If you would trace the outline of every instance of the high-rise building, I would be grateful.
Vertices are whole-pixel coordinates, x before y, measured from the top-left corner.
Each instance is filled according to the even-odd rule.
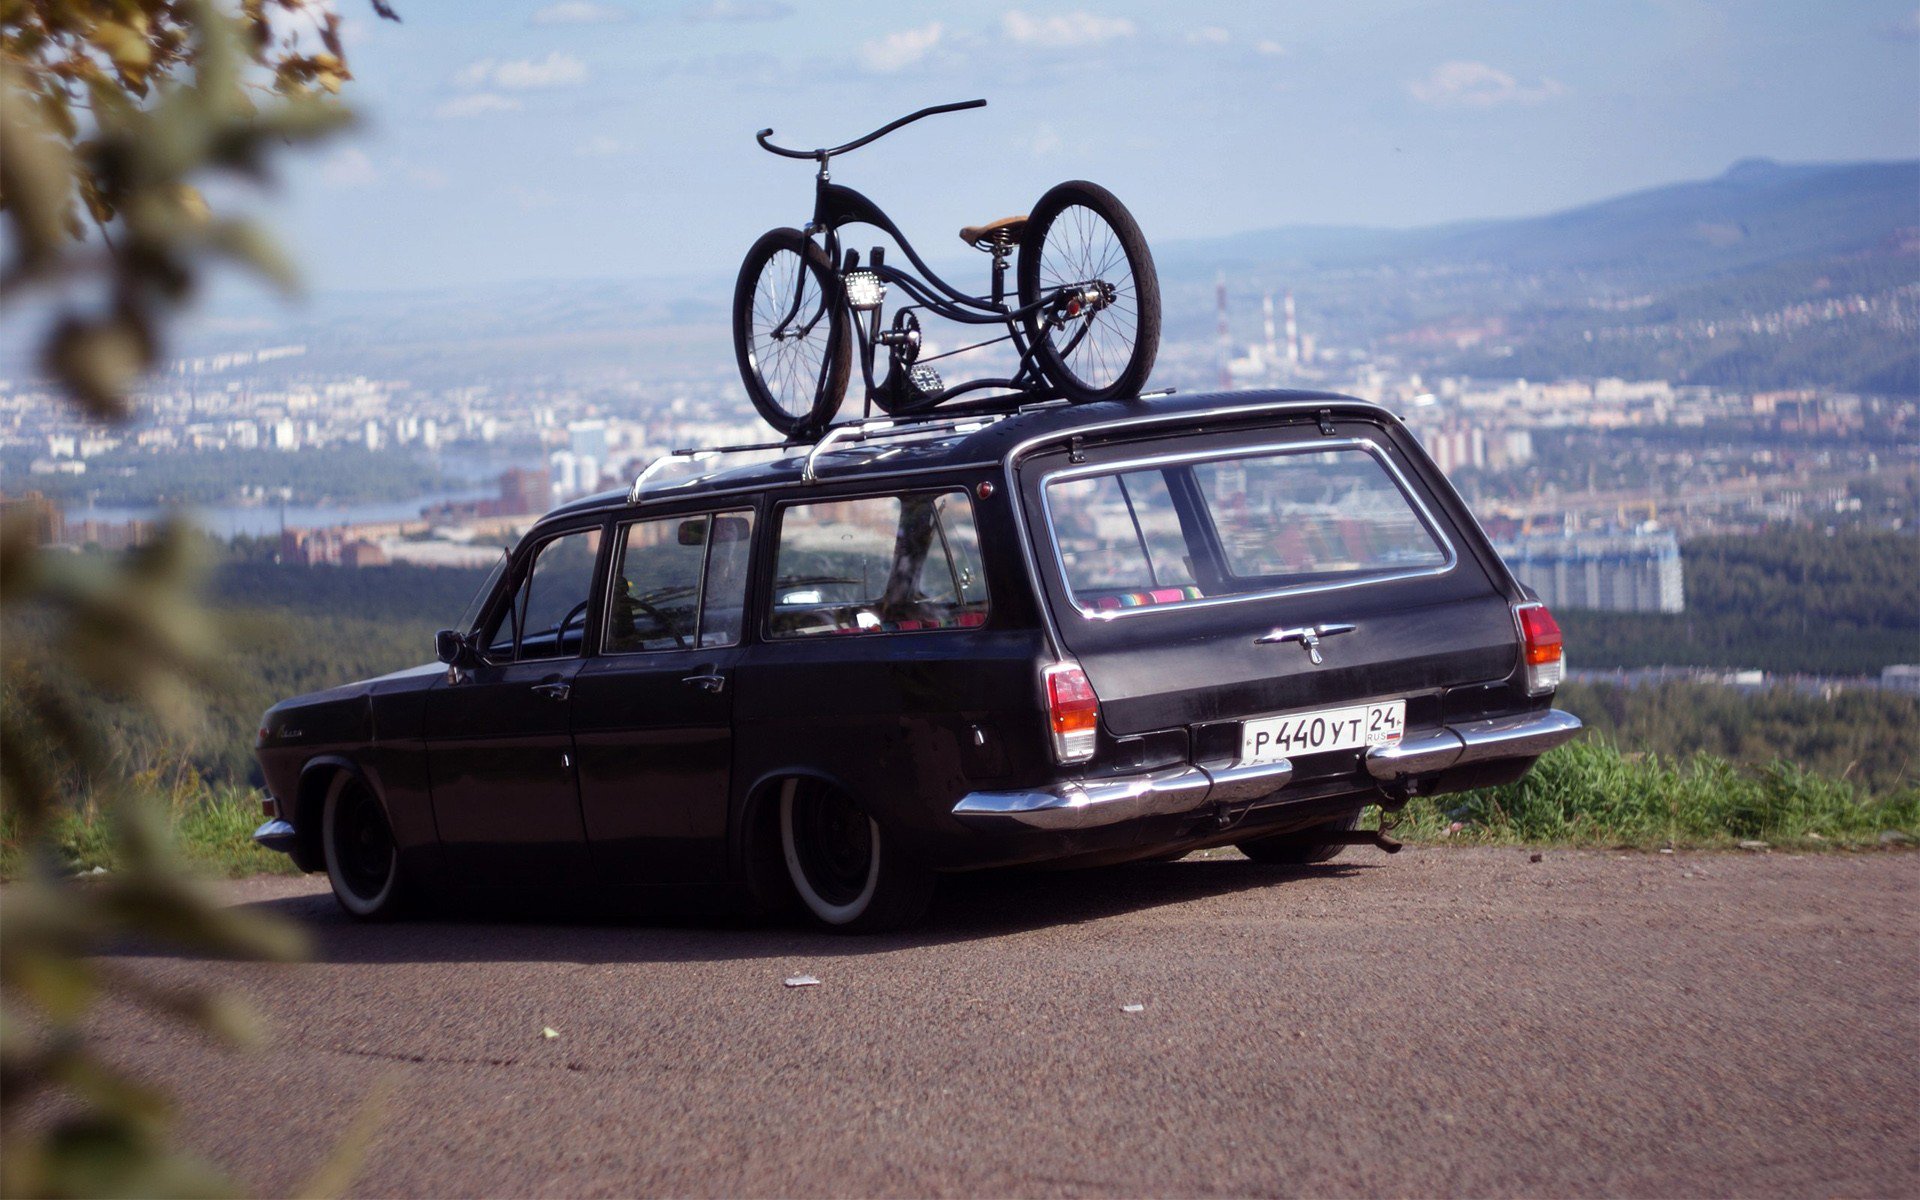
[[[1497,548],[1517,577],[1535,590],[1549,607],[1611,611],[1680,612],[1684,610],[1683,568],[1677,537],[1668,532],[1625,536],[1524,537]]]

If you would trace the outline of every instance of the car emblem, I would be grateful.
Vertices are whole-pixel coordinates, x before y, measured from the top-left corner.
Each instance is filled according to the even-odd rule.
[[[1255,639],[1255,645],[1266,645],[1298,641],[1307,652],[1313,665],[1323,665],[1324,659],[1319,648],[1322,639],[1354,631],[1356,626],[1349,623],[1324,623],[1313,626],[1290,628],[1277,628]]]

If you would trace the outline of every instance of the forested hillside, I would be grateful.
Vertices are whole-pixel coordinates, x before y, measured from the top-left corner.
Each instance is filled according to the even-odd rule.
[[[1920,536],[1905,532],[1842,531],[1829,535],[1816,531],[1784,530],[1757,537],[1719,536],[1692,540],[1682,546],[1687,610],[1679,615],[1569,611],[1557,613],[1566,635],[1570,664],[1587,670],[1667,665],[1742,668],[1834,675],[1877,674],[1888,664],[1920,662]]]

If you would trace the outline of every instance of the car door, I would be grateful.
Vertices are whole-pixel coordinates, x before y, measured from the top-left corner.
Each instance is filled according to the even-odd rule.
[[[582,810],[598,879],[615,886],[710,882],[724,878],[732,737],[733,675],[740,651],[756,514],[750,508],[637,520],[617,526],[608,581],[601,652],[581,669],[574,686],[574,735],[579,761]]]
[[[575,886],[588,878],[590,866],[579,801],[570,725],[571,691],[583,660],[604,531],[597,525],[558,533],[524,550],[477,634],[479,661],[436,683],[428,694],[425,724],[434,813],[449,872],[457,882],[474,886]]]

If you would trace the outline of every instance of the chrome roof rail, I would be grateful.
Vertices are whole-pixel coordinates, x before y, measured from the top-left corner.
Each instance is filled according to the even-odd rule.
[[[638,504],[643,497],[644,484],[659,470],[676,462],[699,462],[724,455],[789,448],[792,444],[782,441],[705,449],[693,448],[677,449],[653,459],[636,476],[628,494],[628,504]],[[678,482],[673,486],[684,486],[705,477],[705,473]]]
[[[971,432],[984,428],[1012,414],[1001,412],[986,412],[954,416],[914,418],[881,417],[858,420],[831,427],[809,450],[802,471],[802,483],[812,483],[818,480],[818,462],[826,454],[836,449],[846,449],[849,444],[887,438],[934,434]]]

